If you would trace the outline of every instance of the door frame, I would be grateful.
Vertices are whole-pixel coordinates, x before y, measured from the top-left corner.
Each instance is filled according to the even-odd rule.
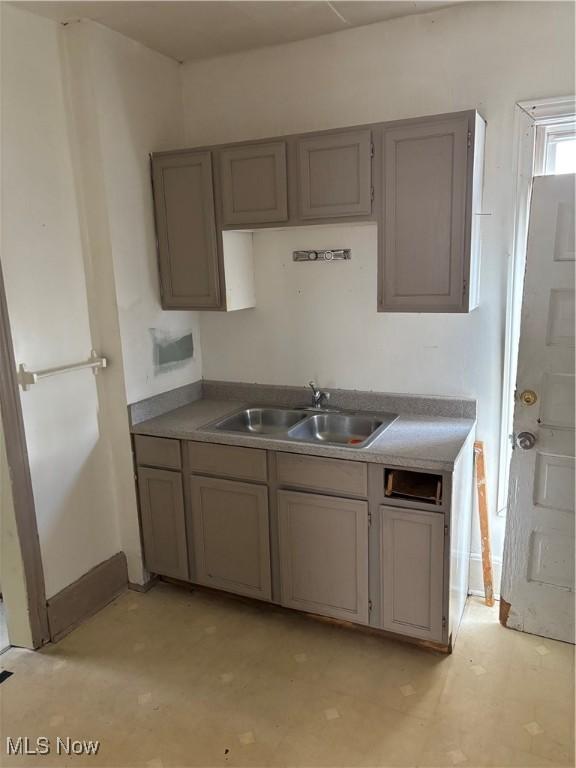
[[[2,419],[7,459],[11,481],[15,520],[22,560],[27,598],[27,609],[33,648],[38,648],[49,641],[49,634],[44,577],[30,469],[13,346],[2,269],[0,264],[0,408]]]
[[[509,479],[512,445],[510,437],[513,431],[514,405],[524,277],[530,204],[533,178],[544,173],[544,149],[540,137],[539,127],[573,120],[576,114],[576,96],[570,96],[529,100],[516,103],[514,121],[515,193],[513,242],[511,256],[508,264],[505,339],[503,374],[498,483],[497,515],[502,517],[506,515],[508,507]]]

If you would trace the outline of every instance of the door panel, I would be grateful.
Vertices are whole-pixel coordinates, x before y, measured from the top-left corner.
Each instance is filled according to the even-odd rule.
[[[442,613],[444,546],[444,516],[437,512],[410,511],[381,506],[380,550],[382,567],[381,612],[383,628],[390,631],[438,642],[442,642]]]
[[[240,224],[244,225],[286,221],[288,217],[287,196],[286,142],[273,142],[271,143],[225,149],[220,152],[220,170],[221,174],[223,222],[224,226]]]
[[[514,414],[514,433],[527,432],[534,436],[534,446],[524,450],[517,446],[513,451],[510,472],[510,493],[506,529],[501,598],[510,605],[506,618],[507,627],[574,643],[574,466],[574,291],[570,288],[574,283],[574,234],[569,225],[574,219],[574,175],[537,177],[534,181],[530,215],[516,391],[534,390],[537,400],[517,398]]]
[[[278,491],[278,500],[281,585],[281,601],[283,605],[301,610],[363,623],[368,623],[368,508],[366,502],[349,500],[296,492]]]
[[[191,489],[194,549],[197,581],[211,587],[266,600],[271,599],[271,583],[268,502],[268,488],[251,484],[205,477],[190,477]]]
[[[371,189],[371,130],[362,130],[298,139],[297,146],[299,176],[298,183],[301,219],[310,219],[362,215],[370,215],[372,210]]]
[[[157,574],[185,580],[189,578],[182,480],[181,473],[164,470],[138,467],[138,483],[145,565],[148,570]]]
[[[210,152],[192,152],[156,155],[152,161],[155,213],[158,243],[162,306],[166,309],[194,309],[219,308],[221,304],[217,242]]]
[[[467,247],[467,203],[468,173],[473,170],[468,163],[468,140],[469,122],[466,115],[451,119],[420,122],[384,129],[382,147],[383,208],[379,230],[381,257],[379,281],[381,310],[426,311],[464,311],[465,284],[465,265],[469,257],[469,241]]]

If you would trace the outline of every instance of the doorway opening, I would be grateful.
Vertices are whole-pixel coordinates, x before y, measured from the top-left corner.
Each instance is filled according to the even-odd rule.
[[[521,311],[531,195],[533,179],[542,175],[572,173],[576,172],[576,97],[542,99],[517,103],[515,115],[516,183],[514,222],[514,244],[508,272],[508,279],[502,406],[498,479],[498,515],[504,517],[508,506],[509,488],[509,473],[512,448],[513,421]]]
[[[574,591],[573,546],[574,498],[573,478],[574,464],[574,176],[576,169],[576,100],[572,97],[517,104],[517,177],[514,251],[509,274],[505,372],[503,385],[499,496],[499,514],[507,514],[500,610],[502,624],[534,634],[574,642],[573,595]]]

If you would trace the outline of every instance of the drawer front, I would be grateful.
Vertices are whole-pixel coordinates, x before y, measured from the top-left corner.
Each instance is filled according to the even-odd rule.
[[[181,469],[181,458],[180,441],[175,439],[136,435],[135,438],[135,447],[137,464],[178,470]]]
[[[267,482],[267,463],[265,450],[198,442],[187,442],[188,468],[190,472],[262,482]]]
[[[367,467],[365,463],[352,461],[285,453],[277,453],[277,475],[279,484],[283,485],[357,496],[367,496]]]

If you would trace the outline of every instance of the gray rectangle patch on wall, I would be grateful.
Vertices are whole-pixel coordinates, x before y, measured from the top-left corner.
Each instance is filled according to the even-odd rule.
[[[156,373],[161,373],[184,365],[193,358],[194,350],[193,337],[191,332],[181,336],[168,332],[157,329],[150,329],[152,339],[154,367]]]

